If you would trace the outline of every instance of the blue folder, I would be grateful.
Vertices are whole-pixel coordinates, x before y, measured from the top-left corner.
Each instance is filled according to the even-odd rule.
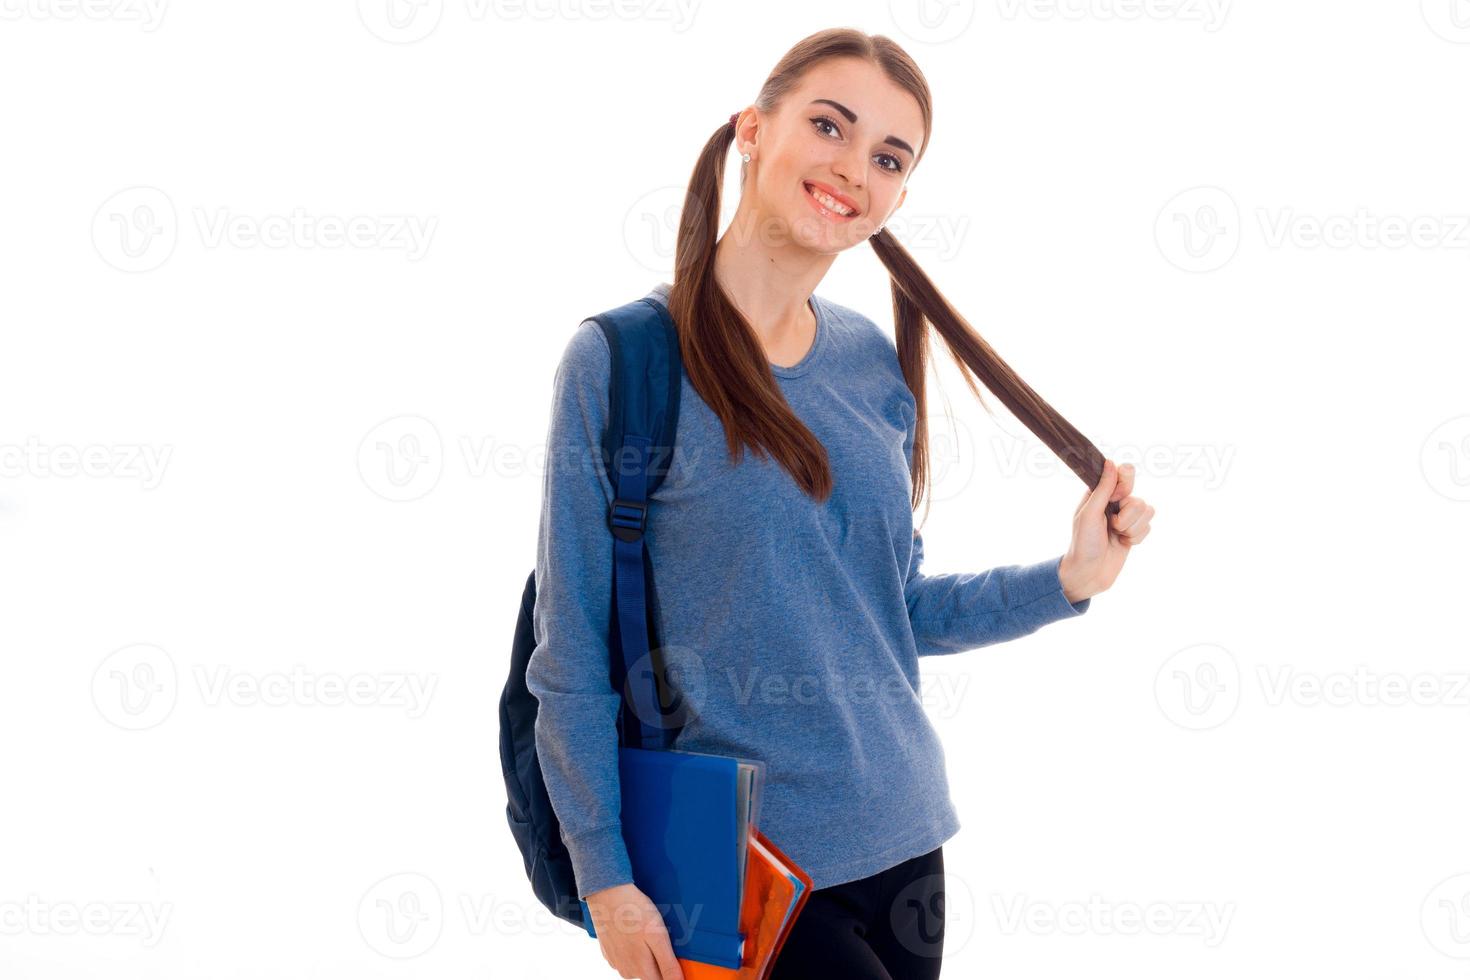
[[[619,750],[622,830],[636,885],[653,902],[664,919],[675,956],[733,969],[741,966],[744,937],[739,928],[742,892],[739,856],[746,828],[740,812],[739,769],[742,759],[676,750],[653,750],[622,746]],[[588,935],[597,936],[586,901],[580,902]]]

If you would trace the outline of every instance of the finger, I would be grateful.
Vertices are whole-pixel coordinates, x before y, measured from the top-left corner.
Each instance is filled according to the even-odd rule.
[[[658,966],[661,972],[661,980],[683,980],[682,970],[669,942],[666,938],[655,946],[654,951]]]
[[[1136,471],[1132,463],[1121,465],[1118,469],[1119,476],[1118,483],[1113,492],[1111,500],[1120,500],[1132,493]]]
[[[1147,536],[1147,530],[1136,536],[1129,535],[1127,536],[1120,535],[1116,537],[1117,543],[1126,550],[1130,550],[1140,544]]]
[[[1148,505],[1140,498],[1130,497],[1121,501],[1118,513],[1110,517],[1110,528],[1120,533],[1128,532],[1137,522],[1145,517],[1149,509]]]
[[[1151,529],[1151,518],[1154,510],[1150,507],[1145,509],[1138,519],[1130,524],[1120,535],[1133,543],[1141,541]]]
[[[661,971],[652,952],[647,946],[643,946],[636,957],[637,963],[633,976],[639,980],[660,980]]]
[[[1095,517],[1099,516],[1109,502],[1117,481],[1118,473],[1115,465],[1112,460],[1105,459],[1102,476],[1086,497],[1078,511],[1079,515],[1087,513]]]

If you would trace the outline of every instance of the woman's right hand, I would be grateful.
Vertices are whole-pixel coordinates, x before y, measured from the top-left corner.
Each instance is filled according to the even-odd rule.
[[[665,923],[656,906],[634,883],[626,883],[590,893],[585,897],[604,959],[626,980],[683,980],[682,970],[674,954]]]

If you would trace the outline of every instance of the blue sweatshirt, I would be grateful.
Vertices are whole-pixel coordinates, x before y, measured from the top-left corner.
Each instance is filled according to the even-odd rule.
[[[920,701],[919,657],[961,652],[1027,635],[1051,622],[1084,614],[1091,599],[1072,605],[1063,594],[1058,572],[1061,557],[963,574],[922,574],[923,541],[912,525],[910,466],[917,413],[891,338],[865,315],[814,295],[816,340],[799,364],[771,369],[788,403],[826,448],[834,482],[831,498],[818,505],[776,463],[746,450],[738,466],[730,463],[722,424],[685,377],[673,460],[664,482],[652,497],[645,536],[654,572],[658,635],[676,663],[688,714],[674,748],[763,760],[767,771],[759,826],[822,888],[871,875],[940,846],[961,827],[949,794],[943,749]],[[571,335],[556,371],[538,539],[533,651],[525,680],[539,702],[535,738],[543,774],[574,868],[579,896],[634,880],[621,832],[616,726],[620,695],[608,685],[612,538],[606,522],[613,488],[595,459],[609,411],[610,351],[598,325],[588,319]],[[667,305],[668,284],[658,284],[647,296]]]

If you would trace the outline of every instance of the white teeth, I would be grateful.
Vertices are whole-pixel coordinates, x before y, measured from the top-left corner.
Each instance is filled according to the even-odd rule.
[[[845,216],[852,213],[852,209],[845,206],[839,203],[829,195],[825,194],[814,187],[809,187],[809,193],[821,203],[830,210]]]

